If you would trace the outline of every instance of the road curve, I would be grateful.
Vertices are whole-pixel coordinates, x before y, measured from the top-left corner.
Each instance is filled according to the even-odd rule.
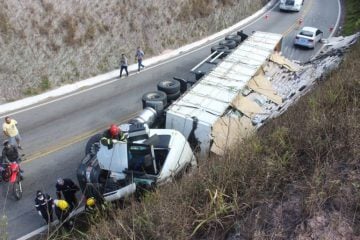
[[[22,164],[25,171],[24,190],[23,198],[19,201],[15,201],[8,192],[7,184],[0,183],[0,206],[2,211],[8,218],[8,232],[10,239],[15,239],[26,234],[45,224],[34,209],[34,193],[39,189],[46,191],[51,195],[55,196],[54,184],[58,176],[75,178],[75,170],[84,154],[85,139],[94,132],[104,128],[113,122],[122,122],[141,109],[141,97],[143,93],[156,89],[156,83],[161,80],[170,79],[175,76],[187,79],[194,79],[189,70],[207,56],[210,52],[210,47],[213,43],[191,52],[187,53],[161,64],[146,67],[141,73],[132,75],[124,79],[118,79],[109,84],[92,88],[79,94],[72,94],[68,97],[21,112],[12,116],[19,122],[22,136],[24,140],[23,145],[29,161]],[[292,59],[303,61],[310,58],[320,47],[320,45],[314,50],[295,49],[292,44],[293,39],[298,29],[298,19],[303,17],[303,25],[314,26],[323,30],[325,37],[329,36],[331,26],[335,26],[338,17],[339,7],[338,0],[306,0],[301,12],[297,13],[280,12],[278,6],[274,7],[267,15],[262,17],[243,30],[247,33],[258,30],[285,34],[282,51],[284,55]]]

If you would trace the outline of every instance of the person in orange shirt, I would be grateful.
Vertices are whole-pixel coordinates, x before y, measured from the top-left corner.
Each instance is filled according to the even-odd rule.
[[[8,137],[9,142],[10,144],[15,146],[15,142],[16,143],[18,148],[21,149],[22,149],[21,144],[20,146],[21,137],[18,130],[17,125],[17,121],[14,119],[12,119],[8,116],[5,117],[5,121],[3,124],[3,132],[6,137]]]

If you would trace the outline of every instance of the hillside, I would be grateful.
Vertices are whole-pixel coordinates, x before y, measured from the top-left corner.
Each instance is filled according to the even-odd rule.
[[[214,0],[210,1],[202,0],[181,0],[177,1],[155,0],[142,0],[138,1],[120,0],[95,1],[77,0],[64,1],[46,0],[32,1],[0,0],[0,103],[11,101],[93,76],[118,68],[119,56],[124,52],[128,57],[131,65],[134,61],[133,56],[137,46],[142,46],[147,58],[153,55],[157,55],[167,49],[174,49],[218,31],[237,22],[260,8],[267,0]]]
[[[104,217],[95,216],[94,222],[89,231],[74,238],[95,239],[111,239],[115,236],[119,239],[360,239],[360,214],[359,210],[360,196],[360,129],[358,121],[360,117],[360,61],[352,61],[360,58],[360,43],[357,43],[346,56],[341,66],[319,82],[315,90],[301,99],[283,115],[265,125],[255,136],[236,146],[224,157],[213,157],[201,161],[198,170],[180,180],[160,188],[144,197],[140,203],[134,201],[126,209],[116,210],[110,209]]]
[[[329,71],[314,81],[312,92],[308,92],[278,118],[267,121],[259,130],[256,135],[241,142],[234,143],[225,156],[211,156],[206,159],[198,159],[199,167],[173,182],[146,193],[140,200],[136,197],[127,199],[123,209],[121,201],[109,205],[97,213],[84,214],[91,224],[79,224],[84,218],[75,216],[75,230],[64,238],[69,239],[245,239],[360,239],[360,216],[359,212],[360,188],[360,158],[359,144],[360,136],[359,113],[360,83],[359,78],[360,61],[353,61],[360,58],[360,43],[356,43],[344,54],[343,49],[336,48],[324,50],[324,53],[311,63],[319,69],[325,65]],[[328,64],[339,59],[340,68],[332,69]],[[58,239],[62,238],[61,231],[56,231],[51,234]]]

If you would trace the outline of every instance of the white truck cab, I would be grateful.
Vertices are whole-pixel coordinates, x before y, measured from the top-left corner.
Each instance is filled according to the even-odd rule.
[[[128,133],[128,142],[116,142],[111,149],[98,142],[92,143],[97,150],[87,154],[81,163],[78,169],[77,174],[80,186],[86,196],[86,190],[89,186],[102,194],[106,201],[111,201],[122,198],[135,192],[138,187],[143,187],[148,188],[163,184],[182,172],[189,166],[196,166],[196,159],[189,144],[183,135],[178,131],[171,129],[150,129],[140,127],[140,131],[136,130]]]
[[[280,3],[280,10],[291,11],[300,11],[304,1],[302,0],[281,0]]]

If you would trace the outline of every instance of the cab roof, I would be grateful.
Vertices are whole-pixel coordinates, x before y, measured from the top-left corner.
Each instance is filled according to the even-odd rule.
[[[301,31],[305,31],[316,32],[318,29],[314,27],[310,27],[307,26],[303,27]]]

